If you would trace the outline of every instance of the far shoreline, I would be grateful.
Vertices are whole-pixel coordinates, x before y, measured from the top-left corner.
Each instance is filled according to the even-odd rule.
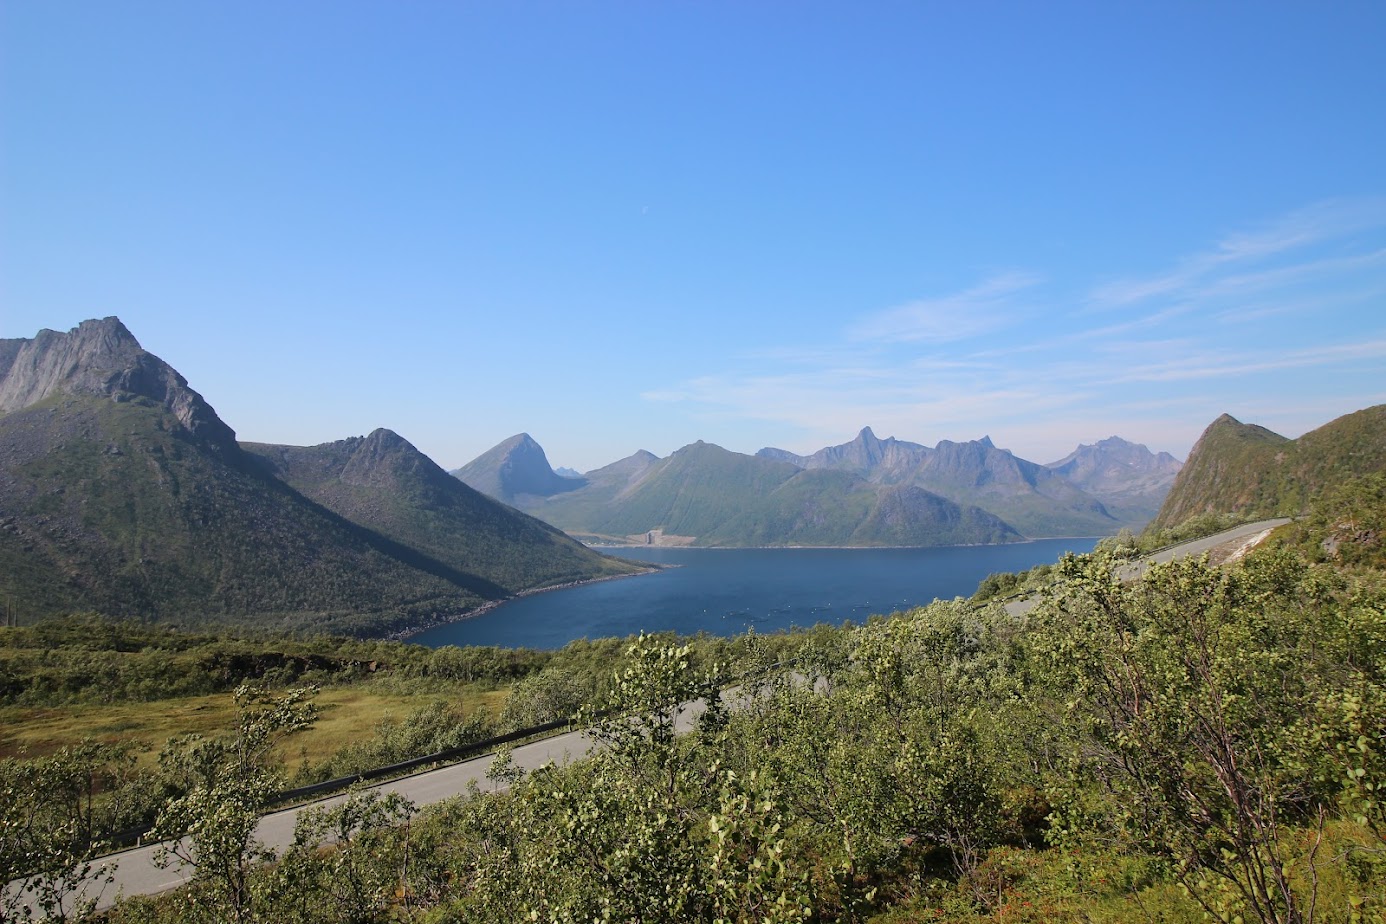
[[[931,550],[935,549],[1001,547],[1022,545],[1045,541],[1068,541],[1092,539],[1095,543],[1111,536],[1096,536],[1076,535],[1072,536],[1057,536],[1029,537],[1011,542],[995,543],[967,543],[931,546],[913,545],[785,545],[733,546],[705,546],[686,544],[625,544],[621,545],[587,544],[589,548],[607,551],[638,549],[701,550],[710,551],[788,550],[797,551],[828,550],[846,551],[917,550]]]
[[[437,628],[465,621],[485,614],[505,604],[524,597],[610,581],[638,577],[660,572],[669,566],[652,563],[638,563],[647,566],[628,574],[615,574],[523,590],[500,599],[490,601],[455,614],[439,617],[427,624],[407,627],[382,636],[383,640],[405,642],[419,635]]]

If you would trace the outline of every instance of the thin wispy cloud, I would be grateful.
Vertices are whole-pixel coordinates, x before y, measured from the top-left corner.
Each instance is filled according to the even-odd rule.
[[[1386,227],[1386,198],[1374,197],[1358,200],[1332,200],[1299,209],[1258,229],[1230,234],[1210,250],[1182,258],[1170,270],[1150,276],[1113,280],[1097,285],[1090,294],[1087,304],[1098,309],[1120,308],[1159,297],[1186,297],[1219,285],[1245,285],[1254,281],[1255,277],[1243,277],[1240,283],[1232,282],[1222,274],[1243,272],[1245,268],[1270,259],[1330,241],[1348,238],[1363,231]],[[1283,267],[1276,272],[1309,276],[1317,271],[1332,270],[1333,266],[1316,266],[1320,261],[1312,260],[1301,266]],[[1347,259],[1376,260],[1375,253]]]
[[[1260,292],[1288,288],[1319,280],[1338,278],[1358,272],[1386,268],[1386,248],[1365,253],[1309,261],[1256,272],[1231,275],[1218,279],[1196,289],[1191,295],[1198,298],[1243,297]]]
[[[1246,324],[1280,316],[1292,315],[1305,316],[1344,306],[1352,306],[1370,302],[1382,302],[1386,297],[1386,280],[1378,284],[1371,284],[1358,288],[1348,288],[1329,293],[1318,292],[1302,297],[1290,299],[1278,298],[1259,300],[1249,303],[1239,301],[1235,306],[1217,311],[1211,316],[1222,324]]]
[[[1222,378],[1316,366],[1333,366],[1350,361],[1386,359],[1386,340],[1375,340],[1363,343],[1343,343],[1296,351],[1277,356],[1248,353],[1233,355],[1204,354],[1136,367],[1107,381],[1113,382],[1148,382]]]
[[[1014,296],[1036,286],[1041,279],[1029,274],[1014,272],[992,277],[967,290],[947,296],[920,299],[869,315],[848,331],[848,337],[858,341],[916,342],[947,343],[970,339],[992,331],[1012,321],[1019,311]]]

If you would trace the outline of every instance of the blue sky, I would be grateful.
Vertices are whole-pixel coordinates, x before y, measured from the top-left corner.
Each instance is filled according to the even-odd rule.
[[[802,452],[851,439],[861,427],[925,444],[983,437],[1041,463],[1113,433],[1183,457],[1204,427],[1222,411],[1293,436],[1386,396],[1386,3],[690,3],[10,2],[0,5],[0,337],[25,337],[114,313],[209,400],[243,439],[309,445],[390,426],[450,469],[520,430],[533,434],[556,464],[587,470],[644,448],[663,455],[698,438],[748,453],[768,444]]]

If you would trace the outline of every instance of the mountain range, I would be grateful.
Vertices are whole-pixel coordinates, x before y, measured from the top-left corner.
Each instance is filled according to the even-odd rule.
[[[1293,440],[1224,415],[1207,428],[1185,463],[1113,436],[1041,466],[983,439],[927,445],[876,436],[869,426],[848,442],[803,456],[770,447],[748,456],[699,441],[662,458],[643,451],[587,473],[555,472],[538,442],[520,433],[450,475],[390,429],[308,447],[237,442],[235,433],[173,367],[145,350],[117,318],[108,318],[27,339],[0,340],[0,600],[7,613],[34,615],[76,610],[169,621],[212,621],[375,634],[425,625],[525,591],[640,571],[644,566],[604,556],[574,540],[719,546],[921,546],[1006,542],[1043,536],[1108,534],[1124,526],[1170,526],[1207,511],[1262,515],[1300,512],[1319,489],[1352,476],[1386,471],[1386,405],[1355,412]]]
[[[984,439],[960,443],[943,441],[933,448],[892,438],[879,439],[868,426],[847,443],[804,456],[769,447],[751,457],[698,441],[663,459],[644,451],[575,478],[560,476],[551,469],[543,449],[527,433],[512,437],[452,473],[468,484],[578,536],[594,541],[737,546],[768,545],[944,545],[1005,542],[1044,536],[1106,535],[1124,526],[1141,526],[1154,515],[1180,467],[1171,456],[1113,437],[1046,466],[1024,460]]]
[[[144,349],[116,317],[84,322],[68,333],[43,330],[33,339],[0,340],[0,596],[7,610],[33,616],[76,609],[158,620],[232,622],[289,628],[376,633],[428,624],[522,591],[641,570],[639,566],[598,554],[543,523],[468,488],[390,430],[316,447],[241,445],[232,430],[174,368]]]

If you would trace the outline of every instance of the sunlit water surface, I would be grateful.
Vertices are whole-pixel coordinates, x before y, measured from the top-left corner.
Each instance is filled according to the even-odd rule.
[[[1071,537],[1005,545],[915,549],[702,549],[635,547],[609,551],[628,558],[670,566],[657,573],[584,585],[518,598],[481,615],[429,630],[410,640],[427,645],[491,645],[553,649],[579,638],[620,637],[640,632],[675,631],[685,634],[737,635],[752,627],[763,633],[798,626],[856,621],[974,592],[979,582],[990,573],[1024,570],[1041,563],[1054,562],[1066,552],[1090,552],[1097,540]]]

